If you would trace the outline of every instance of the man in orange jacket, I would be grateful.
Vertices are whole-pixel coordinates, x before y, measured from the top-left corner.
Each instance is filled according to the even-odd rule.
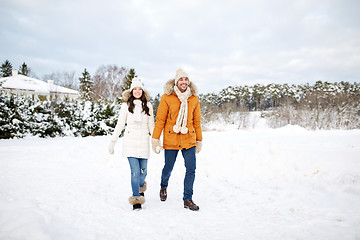
[[[196,154],[200,152],[202,145],[201,114],[199,100],[197,96],[197,87],[190,81],[187,73],[181,69],[177,69],[175,79],[169,80],[164,87],[164,93],[161,98],[156,117],[156,121],[152,137],[152,147],[155,153],[159,153],[164,147],[165,151],[165,163],[162,171],[160,195],[161,202],[167,200],[167,190],[169,179],[175,163],[178,152],[180,149],[185,161],[186,172],[184,182],[184,191],[183,195],[184,207],[194,211],[199,210],[199,207],[192,201],[193,190],[193,186],[195,178],[196,160]],[[163,147],[161,146],[160,137],[163,130]]]

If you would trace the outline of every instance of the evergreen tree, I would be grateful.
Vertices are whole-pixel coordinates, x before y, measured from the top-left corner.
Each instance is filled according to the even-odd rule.
[[[92,100],[93,92],[93,82],[89,73],[85,68],[83,74],[82,72],[82,77],[79,78],[80,84],[80,91],[81,99],[82,99],[86,101],[90,101]]]
[[[130,88],[132,81],[133,78],[136,77],[137,77],[135,71],[135,69],[131,68],[129,71],[129,72],[126,77],[125,76],[124,82],[121,88],[123,92],[128,89]]]
[[[10,132],[12,128],[11,123],[10,114],[10,110],[11,110],[8,105],[9,104],[8,97],[6,97],[3,91],[0,91],[0,139],[7,138],[11,138],[12,136]]]
[[[84,127],[85,122],[84,121],[83,119],[84,115],[83,110],[84,106],[84,102],[82,101],[77,101],[75,102],[70,102],[70,107],[71,115],[70,113],[71,118],[69,120],[69,126],[70,130],[74,136],[81,136],[82,130]]]
[[[161,96],[160,94],[157,94],[154,99],[153,101],[153,105],[152,103],[153,107],[154,118],[155,120],[156,116],[158,108],[160,102]]]
[[[25,62],[19,67],[19,73],[25,76],[29,76],[31,69],[30,71],[30,67],[29,69],[27,65]]]
[[[8,60],[4,60],[6,61],[1,65],[1,74],[0,72],[1,77],[8,77],[12,75],[12,65]]]

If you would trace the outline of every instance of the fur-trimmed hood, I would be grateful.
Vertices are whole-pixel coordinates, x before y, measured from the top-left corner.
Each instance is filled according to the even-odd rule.
[[[172,79],[168,81],[167,82],[164,87],[164,93],[168,95],[172,94],[173,91],[174,93],[175,79]],[[191,91],[192,95],[197,96],[198,94],[198,90],[197,86],[190,81],[189,87]]]
[[[131,95],[131,91],[128,89],[129,90],[125,90],[122,94],[122,97],[124,102],[128,102],[129,99]],[[143,91],[145,95],[147,101],[150,101],[150,96],[149,92],[143,89]]]

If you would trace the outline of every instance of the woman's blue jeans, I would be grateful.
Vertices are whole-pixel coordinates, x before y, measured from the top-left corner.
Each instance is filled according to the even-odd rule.
[[[183,201],[192,200],[193,190],[193,186],[195,178],[196,163],[195,146],[189,149],[185,149],[181,150],[185,162],[186,174],[185,172],[184,184]],[[166,148],[164,152],[165,156],[165,164],[162,171],[161,184],[161,188],[163,189],[167,188],[170,176],[174,166],[178,152],[180,150],[167,150]]]
[[[128,157],[129,165],[130,163],[131,175],[131,184],[132,188],[133,196],[140,196],[139,192],[140,186],[143,186],[147,173],[147,159],[142,158]]]

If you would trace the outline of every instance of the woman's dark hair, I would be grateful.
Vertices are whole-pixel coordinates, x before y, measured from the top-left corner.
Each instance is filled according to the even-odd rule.
[[[149,108],[147,105],[147,98],[146,100],[144,89],[142,92],[142,97],[141,95],[140,99],[142,103],[142,110],[150,117]],[[132,89],[128,102],[128,111],[132,113],[133,113],[134,108],[135,106],[134,102],[135,98],[133,95],[133,91]]]

